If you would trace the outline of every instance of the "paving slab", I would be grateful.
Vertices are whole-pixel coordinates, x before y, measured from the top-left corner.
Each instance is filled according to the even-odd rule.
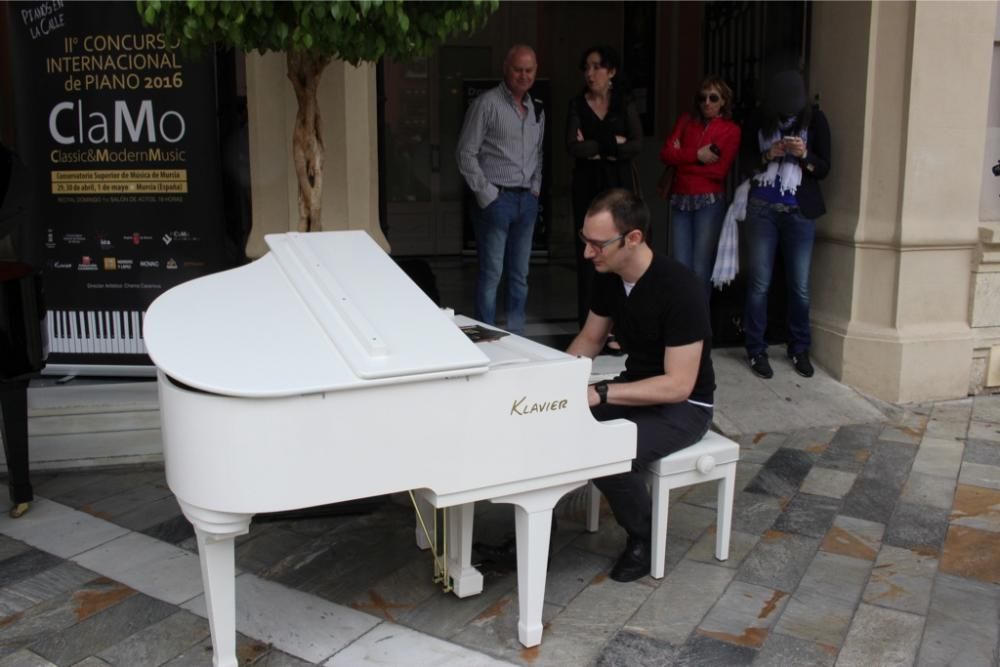
[[[973,463],[994,466],[1000,466],[1000,442],[995,442],[970,438],[966,442],[963,452],[963,462]]]
[[[865,603],[900,610],[925,616],[930,602],[931,590],[938,565],[936,558],[906,549],[885,545],[880,551],[862,598]]]
[[[869,605],[862,603],[854,617],[847,638],[836,663],[837,667],[908,667],[914,663],[924,624],[924,618],[913,614]]]
[[[958,484],[976,486],[1000,490],[1000,465],[987,465],[965,461],[962,465],[959,476]]]
[[[792,592],[808,567],[820,543],[819,539],[772,530],[768,530],[744,560],[736,576],[736,580],[786,592]]]
[[[776,632],[771,632],[768,637],[753,664],[760,667],[801,667],[806,664],[815,667],[833,667],[838,652],[836,648],[793,637]]]
[[[0,516],[0,532],[10,537],[21,540],[39,549],[63,558],[69,558],[128,533],[127,529],[37,496],[28,513],[17,519],[11,519],[5,511]],[[6,488],[1,491],[6,496]]]
[[[716,667],[723,664],[729,667],[740,667],[752,665],[758,653],[755,649],[718,640],[695,633],[677,652],[675,664],[687,667]]]
[[[935,667],[939,665],[996,665],[999,625],[996,620],[1000,615],[1000,596],[995,583],[986,583],[946,574],[938,574],[935,583],[916,665],[920,667]]]
[[[956,525],[1000,533],[1000,489],[960,484],[956,490],[953,507],[950,517],[951,522]]]
[[[955,525],[951,525],[948,529],[940,560],[940,572],[977,579],[984,582],[995,583],[1000,581],[1000,558],[995,557],[1000,551],[1000,533]]]
[[[757,649],[761,647],[771,629],[777,621],[788,600],[788,594],[782,591],[734,580],[729,586],[698,627],[698,634],[740,646]]]
[[[919,446],[912,468],[913,472],[917,472],[944,477],[957,478],[962,459],[963,443],[956,440],[951,440],[935,437],[925,436]]]
[[[622,630],[615,634],[602,651],[596,662],[597,667],[633,667],[637,665],[652,667],[669,667],[676,664],[675,660],[677,651],[675,647],[658,639],[626,630]]]
[[[775,628],[777,632],[831,647],[839,647],[843,642],[872,565],[869,561],[820,551],[815,557],[788,603]]]
[[[20,650],[0,658],[0,667],[59,667],[35,653],[27,649],[20,649]]]
[[[972,419],[992,421],[1000,423],[1000,395],[994,394],[992,395],[986,394],[973,397]]]
[[[820,546],[820,550],[827,552],[871,561],[875,559],[880,548],[885,526],[881,524],[853,517],[838,515]]]
[[[841,511],[843,515],[877,523],[886,524],[891,518],[901,490],[893,486],[883,484],[877,479],[858,477],[855,481],[851,489],[844,497]]]
[[[626,625],[625,629],[641,635],[652,637],[674,646],[682,646],[735,576],[735,570],[715,565],[685,559],[665,578],[660,586],[652,593]]]
[[[814,537],[824,537],[832,524],[841,504],[840,499],[804,493],[798,493],[791,500],[773,525],[774,530]]]
[[[525,650],[521,657],[525,663],[538,667],[544,666],[563,667],[570,664],[590,664],[596,661],[605,646],[646,601],[655,589],[649,584],[649,578],[625,584],[615,582],[601,576],[585,589],[546,627],[544,641],[540,646]]]
[[[899,502],[887,526],[882,543],[918,551],[925,554],[937,555],[942,547],[948,527],[948,511],[930,506]]]
[[[836,498],[843,498],[851,489],[857,476],[855,473],[826,468],[816,465],[811,468],[802,485],[801,491],[805,493]]]
[[[128,597],[85,620],[51,633],[30,645],[32,651],[59,665],[71,665],[89,656],[96,655],[142,629],[176,612],[174,606],[142,594],[136,594]]]
[[[289,589],[247,573],[237,576],[235,584],[237,631],[267,642],[286,652],[303,659],[318,663],[330,657],[360,637],[381,622],[378,618],[343,606],[334,604],[303,592]],[[184,608],[202,617],[207,617],[204,595],[182,605]]]
[[[324,667],[353,667],[357,665],[434,665],[444,667],[497,667],[511,664],[448,642],[390,623],[382,623],[323,663]]]
[[[850,472],[860,472],[871,453],[873,447],[881,431],[881,425],[865,424],[841,427],[817,461],[819,466]]]
[[[121,667],[134,667],[140,665],[160,665],[202,641],[210,634],[208,621],[186,611],[177,611],[169,616],[146,627],[98,653],[97,657],[110,665]]]
[[[763,467],[745,488],[745,492],[765,494],[781,498],[789,498],[798,491],[814,462],[816,456],[800,450],[780,448],[765,462]]]
[[[759,535],[746,533],[734,530],[730,532],[729,557],[724,561],[719,561],[716,557],[716,530],[712,528],[704,533],[700,539],[696,542],[684,557],[694,561],[717,565],[734,570],[739,568],[743,561],[760,539]]]
[[[1000,420],[992,421],[970,421],[967,436],[970,439],[976,439],[995,442],[1000,442]]]
[[[900,496],[900,500],[907,503],[934,507],[947,510],[951,508],[954,498],[957,482],[954,478],[937,476],[919,472],[912,472],[906,482]]]

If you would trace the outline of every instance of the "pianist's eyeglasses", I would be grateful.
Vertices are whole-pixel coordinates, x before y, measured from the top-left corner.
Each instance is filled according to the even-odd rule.
[[[587,238],[581,230],[578,234],[581,242],[593,249],[596,253],[600,254],[604,249],[621,240],[627,235],[625,234],[621,234],[613,238],[603,241],[598,241]]]

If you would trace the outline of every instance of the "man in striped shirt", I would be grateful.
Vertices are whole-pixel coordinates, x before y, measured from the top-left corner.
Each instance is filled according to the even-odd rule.
[[[479,264],[475,300],[475,318],[494,325],[496,317],[496,295],[503,271],[507,273],[506,328],[515,333],[523,333],[526,319],[527,279],[532,241],[542,177],[542,143],[545,119],[540,101],[527,94],[535,81],[537,63],[534,51],[526,45],[515,45],[508,52],[503,65],[503,83],[477,97],[467,111],[456,151],[458,167],[475,196],[477,205],[473,215]]]

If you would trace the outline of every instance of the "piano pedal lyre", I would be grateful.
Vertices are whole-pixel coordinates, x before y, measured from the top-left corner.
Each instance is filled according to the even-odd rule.
[[[442,511],[440,521],[442,538],[439,552],[438,541],[438,510],[434,507],[434,519],[432,528],[429,530],[424,519],[424,516],[411,489],[409,495],[426,544],[429,545],[433,561],[433,582],[441,585],[443,592],[449,593],[453,590],[451,578],[448,571],[447,518],[447,511]]]

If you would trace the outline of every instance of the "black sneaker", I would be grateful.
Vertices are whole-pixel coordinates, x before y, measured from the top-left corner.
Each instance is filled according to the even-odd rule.
[[[749,357],[749,363],[751,371],[760,378],[769,379],[773,377],[773,371],[769,363],[768,355],[763,352]]]
[[[796,372],[803,377],[812,377],[814,374],[814,368],[810,361],[807,350],[802,352],[790,354],[789,358]]]

